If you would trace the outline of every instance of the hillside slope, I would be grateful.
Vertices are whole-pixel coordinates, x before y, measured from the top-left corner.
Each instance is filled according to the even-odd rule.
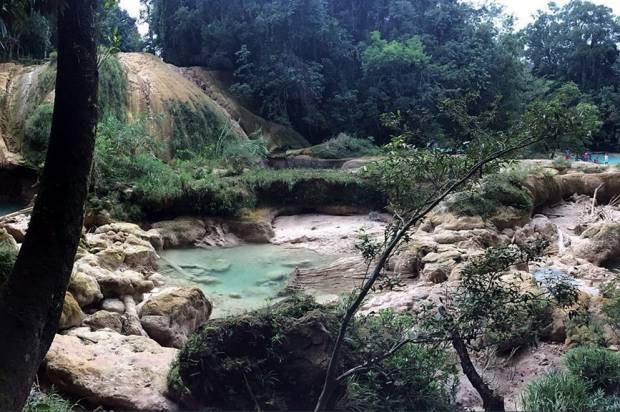
[[[290,128],[267,121],[257,116],[236,102],[216,74],[200,68],[181,69],[163,62],[156,56],[144,53],[121,53],[116,56],[126,76],[126,101],[127,119],[131,121],[146,116],[149,128],[153,134],[169,142],[178,131],[199,135],[208,133],[204,128],[208,125],[211,132],[223,128],[242,139],[248,139],[250,135],[261,131],[270,150],[304,147],[308,145],[303,137]],[[0,166],[8,167],[22,162],[20,154],[23,150],[23,132],[26,120],[41,103],[52,103],[54,98],[55,65],[51,63],[29,66],[10,63],[0,64]],[[218,126],[207,124],[216,121]],[[195,121],[197,115],[200,121]]]

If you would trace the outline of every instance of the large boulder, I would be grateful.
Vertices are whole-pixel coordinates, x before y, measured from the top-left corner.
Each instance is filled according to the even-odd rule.
[[[125,295],[137,295],[151,291],[155,287],[152,281],[145,279],[144,275],[138,272],[131,270],[120,271],[122,270],[112,271],[100,266],[97,255],[87,254],[76,262],[74,266],[74,271],[82,273],[93,278],[97,282],[104,297],[121,297]]]
[[[7,221],[3,222],[3,227],[18,243],[22,243],[24,241],[26,233],[28,229],[30,220],[30,216],[23,214],[21,215],[17,215],[10,218]]]
[[[88,306],[99,301],[104,297],[98,283],[95,278],[79,271],[74,271],[71,276],[68,290],[70,291],[82,308],[83,307]]]
[[[530,220],[530,214],[529,210],[522,210],[510,206],[506,206],[498,209],[489,219],[494,225],[500,231],[505,229],[519,227],[526,225]]]
[[[8,233],[6,229],[0,228],[0,247],[2,247],[14,250],[18,250],[18,246],[16,241],[13,236]]]
[[[185,343],[189,335],[209,319],[213,307],[199,288],[180,288],[165,291],[152,296],[143,304],[140,310],[141,323],[148,335],[163,346],[181,348]]]
[[[165,248],[170,248],[194,245],[204,237],[207,231],[203,221],[196,218],[178,218],[173,220],[158,222],[152,225],[151,233],[157,233],[161,238],[163,242],[162,246]]]
[[[50,382],[55,388],[76,398],[83,399],[94,405],[121,410],[146,410],[167,411],[176,409],[175,404],[166,398],[166,375],[177,354],[177,349],[163,348],[154,341],[146,337],[136,336],[124,336],[110,330],[103,330],[92,332],[87,328],[81,328],[70,331],[69,335],[57,335],[46,357],[45,372]]]
[[[620,222],[612,222],[604,221],[595,224],[584,231],[579,240],[573,247],[574,255],[599,266],[610,260],[615,259],[620,257]]]
[[[118,333],[122,333],[122,319],[120,314],[115,312],[110,312],[105,310],[101,310],[96,312],[88,317],[84,320],[84,324],[90,327],[94,331],[105,329],[109,329],[114,331]]]
[[[80,307],[78,303],[70,292],[66,292],[58,329],[63,330],[78,326],[81,324],[85,316]]]
[[[246,214],[240,218],[228,221],[231,232],[244,241],[251,243],[269,243],[275,235],[271,222],[273,215],[272,211],[268,209],[259,209],[259,210]]]
[[[279,407],[284,410],[311,410],[322,388],[325,370],[329,360],[333,342],[329,331],[335,332],[338,321],[337,315],[322,308],[312,301],[291,299],[277,305],[271,309],[258,311],[235,317],[216,320],[203,327],[193,334],[179,356],[178,376],[170,376],[178,383],[175,387],[186,386],[193,396],[208,408],[235,410],[246,410],[270,407],[269,402],[277,398],[280,402]],[[276,384],[265,384],[265,378]],[[220,353],[227,353],[225,358]]]

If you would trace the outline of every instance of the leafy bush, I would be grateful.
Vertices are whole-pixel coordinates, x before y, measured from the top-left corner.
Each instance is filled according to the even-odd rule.
[[[334,332],[337,327],[337,318],[333,312],[324,310],[310,298],[296,296],[277,305],[239,316],[215,321],[204,326],[192,335],[179,355],[179,373],[182,383],[191,391],[192,395],[209,407],[233,410],[249,410],[253,409],[306,410],[311,408],[320,392],[325,366],[318,356],[326,356],[330,341],[324,327]],[[310,336],[318,341],[311,343],[315,356],[307,350]]]
[[[253,139],[245,140],[241,140],[235,137],[230,136],[225,140],[218,144],[218,148],[216,156],[223,161],[225,165],[232,168],[237,173],[241,173],[245,167],[254,167],[259,166],[262,161],[265,160],[269,152],[265,142],[260,136]]]
[[[104,119],[110,116],[116,117],[117,119],[126,120],[127,116],[128,96],[128,83],[127,76],[120,62],[116,56],[109,55],[101,60],[99,67],[99,95],[98,99],[100,110],[100,118]]]
[[[17,256],[17,251],[13,247],[4,244],[0,244],[0,285],[2,285],[8,278],[12,270],[16,260]]]
[[[588,410],[589,394],[590,388],[587,383],[572,374],[561,372],[554,372],[531,382],[527,385],[521,399],[521,409],[524,410],[542,412],[566,412],[570,411],[579,412]]]
[[[239,177],[240,181],[254,193],[259,203],[271,205],[292,205],[310,207],[338,204],[374,207],[384,206],[384,196],[370,181],[346,172],[331,170],[318,170],[296,169],[274,170],[260,169],[251,171]]]
[[[341,132],[338,136],[318,145],[302,151],[307,152],[314,157],[326,159],[340,159],[373,155],[379,154],[379,148],[370,139],[356,138]]]
[[[321,389],[333,339],[339,327],[340,308],[319,306],[311,297],[294,296],[274,306],[231,318],[214,321],[195,332],[180,353],[178,364],[171,369],[168,379],[168,388],[176,399],[183,399],[189,392],[207,407],[231,410],[265,409],[274,410],[307,410],[313,408]],[[410,344],[406,346],[393,357],[377,364],[368,374],[361,374],[341,387],[338,409],[356,410],[446,410],[453,399],[456,371],[446,352],[440,349]],[[341,370],[345,370],[363,363],[373,351],[392,347],[412,325],[412,316],[386,311],[357,320],[343,351]]]
[[[43,161],[45,156],[45,152],[47,148],[51,129],[53,114],[53,105],[46,103],[38,106],[25,121],[24,134],[26,148],[25,153],[29,160],[35,165]]]
[[[552,163],[553,167],[561,171],[565,170],[570,168],[572,164],[572,161],[562,158],[555,158]]]
[[[217,114],[213,108],[205,104],[192,107],[188,104],[170,100],[167,104],[170,115],[174,121],[173,130],[170,146],[173,157],[182,158],[187,158],[188,153],[190,157],[194,154],[203,152],[208,145],[214,145],[223,140],[227,140],[231,133],[230,126],[226,121]]]
[[[607,394],[616,393],[620,388],[620,355],[603,348],[597,347],[578,347],[567,352],[563,360],[565,365],[569,372],[587,382],[596,390],[602,390]]]
[[[620,279],[616,278],[616,279],[604,285],[602,289],[605,298],[602,308],[602,312],[606,322],[616,334],[620,333],[620,283],[619,285]]]
[[[486,218],[491,216],[502,207],[512,207],[518,210],[529,211],[533,208],[533,202],[529,194],[523,185],[521,179],[517,176],[513,174],[503,173],[496,174],[487,176],[480,184],[473,189],[456,194],[448,203],[448,209],[453,213],[466,216],[479,216]]]
[[[387,359],[374,366],[367,372],[354,377],[348,381],[346,401],[342,405],[344,409],[362,411],[427,410],[439,411],[455,409],[451,406],[458,382],[456,366],[446,351],[439,347],[409,344]],[[355,326],[356,332],[352,338],[353,350],[359,359],[366,359],[388,351],[397,339],[413,327],[413,318],[406,314],[397,314],[390,310],[385,310],[378,313],[360,318]]]
[[[189,150],[182,151],[182,157],[164,161],[166,151],[160,141],[152,137],[148,131],[145,117],[129,124],[112,116],[108,116],[99,122],[95,159],[95,166],[93,178],[94,194],[89,201],[92,209],[106,209],[116,217],[135,219],[141,217],[164,218],[186,214],[237,215],[245,208],[254,208],[257,204],[290,205],[313,207],[332,204],[359,205],[373,207],[383,205],[383,196],[370,181],[346,172],[325,170],[269,170],[256,168],[267,152],[263,141],[259,138],[243,142],[230,136],[224,136],[214,144],[207,145],[198,154]],[[236,173],[224,177],[213,172],[222,166],[229,170],[233,167]],[[255,167],[250,171],[242,172],[246,167]]]

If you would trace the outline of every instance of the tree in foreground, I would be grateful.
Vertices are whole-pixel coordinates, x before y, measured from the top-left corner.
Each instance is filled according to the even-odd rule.
[[[500,139],[492,133],[484,133],[475,130],[471,131],[472,140],[458,150],[459,155],[436,148],[418,148],[407,143],[412,137],[406,129],[387,146],[387,158],[376,164],[371,173],[390,196],[391,208],[394,212],[393,222],[387,228],[383,244],[374,245],[366,250],[365,256],[369,263],[369,270],[361,288],[354,293],[342,320],[327,370],[323,389],[315,408],[316,411],[332,409],[336,391],[341,381],[348,376],[347,373],[338,375],[341,351],[354,317],[373,288],[386,279],[385,272],[386,264],[402,244],[410,240],[414,228],[430,213],[449,196],[458,189],[473,182],[484,170],[492,170],[498,168],[506,156],[540,141],[541,137],[528,135],[518,135],[512,139]],[[384,360],[410,342],[410,340],[377,357]],[[461,124],[478,124],[475,119]],[[391,123],[398,124],[398,118],[390,118]],[[482,116],[494,116],[491,112]],[[464,112],[462,116],[470,116]]]
[[[95,140],[98,78],[96,38],[96,0],[66,0],[62,6],[58,6],[58,69],[53,120],[47,156],[29,228],[12,273],[0,290],[0,329],[6,334],[0,342],[0,409],[21,410],[30,390],[35,374],[55,335],[81,232]]]

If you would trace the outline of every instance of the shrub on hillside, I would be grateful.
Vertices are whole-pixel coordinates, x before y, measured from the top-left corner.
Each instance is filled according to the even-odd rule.
[[[365,373],[357,375],[348,381],[346,399],[341,402],[342,409],[360,411],[383,411],[406,410],[450,411],[454,409],[453,401],[458,383],[456,366],[452,357],[442,347],[409,344]],[[384,310],[372,315],[359,318],[354,326],[356,330],[351,339],[353,351],[359,359],[369,359],[379,353],[383,353],[393,346],[394,340],[414,327],[412,316],[405,314],[398,314],[390,310]]]
[[[571,411],[579,412],[588,410],[589,396],[589,392],[590,388],[587,383],[572,374],[563,372],[554,372],[531,382],[527,385],[521,399],[521,409],[529,411],[546,412]]]
[[[336,204],[371,207],[379,207],[384,206],[385,198],[381,192],[371,181],[343,171],[323,170],[290,169],[280,170],[269,170],[264,169],[250,171],[239,178],[256,196],[259,203],[270,205],[290,205],[308,207],[313,207]]]
[[[344,133],[342,133],[335,137],[325,142],[308,149],[306,150],[314,157],[328,159],[341,159],[366,156],[375,155],[379,153],[379,148],[370,139],[366,139],[353,137]]]
[[[490,217],[502,207],[512,207],[518,210],[529,211],[533,208],[533,201],[527,190],[523,185],[519,176],[507,173],[499,173],[485,177],[479,185],[469,190],[456,194],[448,203],[448,210],[458,215]]]
[[[564,364],[570,373],[589,383],[594,390],[603,390],[606,394],[617,393],[620,389],[620,355],[616,353],[600,347],[577,347],[567,352],[564,358]]]
[[[188,399],[189,394],[208,408],[231,410],[265,409],[272,410],[309,410],[313,408],[322,387],[334,337],[339,327],[339,309],[319,305],[310,297],[294,296],[274,306],[234,317],[214,321],[204,326],[192,335],[180,353],[178,363],[171,369],[168,379],[168,389],[177,400]],[[452,398],[455,380],[455,371],[447,353],[441,349],[412,344],[406,346],[393,357],[373,366],[368,374],[362,374],[340,387],[340,402],[335,406],[340,410],[446,410]],[[384,312],[359,320],[346,343],[341,361],[343,370],[363,363],[376,350],[390,348],[400,339],[404,330],[412,326],[411,316]]]
[[[31,162],[35,164],[44,160],[44,154],[47,148],[51,128],[53,113],[53,105],[45,103],[38,106],[25,121],[24,132],[25,153]]]

